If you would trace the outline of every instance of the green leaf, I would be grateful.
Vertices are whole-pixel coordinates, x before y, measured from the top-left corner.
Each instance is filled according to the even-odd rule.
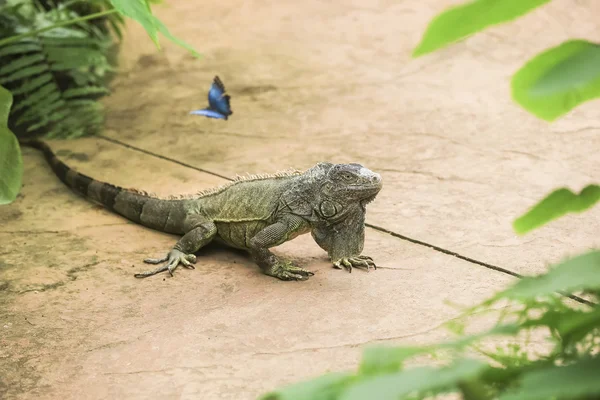
[[[557,328],[563,338],[570,342],[580,339],[591,331],[600,327],[600,307],[598,307],[588,312],[584,312],[572,310],[567,313],[563,313],[557,320]]]
[[[548,121],[552,121],[568,112],[580,104],[600,96],[600,45],[581,40],[569,40],[538,55],[526,63],[513,77],[511,82],[513,99],[528,111],[540,118]]]
[[[22,84],[19,88],[12,90],[13,95],[15,96],[24,94],[29,93],[34,90],[40,87],[46,83],[52,80],[52,74],[48,73],[44,73]]]
[[[311,380],[294,384],[283,388],[277,391],[268,393],[259,398],[261,400],[334,400],[338,398],[340,391],[354,379],[354,376],[348,373],[330,373]]]
[[[366,399],[389,400],[396,400],[411,393],[434,390],[440,392],[456,386],[461,382],[472,380],[481,374],[488,366],[483,362],[470,359],[462,359],[449,366],[441,368],[423,367],[408,369],[398,373],[383,374],[361,380],[351,386],[341,394],[340,400],[362,400]]]
[[[489,330],[470,335],[462,335],[452,341],[438,344],[437,347],[441,349],[461,349],[471,345],[476,342],[484,338],[487,338],[493,336],[515,336],[522,328],[522,326],[515,324],[505,324],[503,325],[497,325]]]
[[[0,86],[0,180],[0,204],[8,204],[15,200],[18,193],[21,187],[23,169],[21,152],[19,144],[15,136],[8,127],[8,119],[12,103],[12,95],[5,87]]]
[[[19,103],[12,108],[12,112],[14,113],[29,107],[36,106],[37,104],[46,100],[50,94],[55,93],[59,93],[59,88],[54,82],[50,82],[40,88],[33,93],[31,93],[26,97]]]
[[[46,47],[48,61],[51,63],[51,70],[56,71],[63,70],[67,70],[98,65],[106,65],[108,64],[105,56],[101,51],[92,47],[82,48],[84,47]]]
[[[38,43],[29,42],[31,43],[18,43],[6,46],[0,49],[0,58],[8,55],[17,54],[24,54],[30,52],[39,52],[41,48]]]
[[[197,57],[201,57],[201,55],[191,46],[184,41],[171,34],[167,28],[157,17],[152,14],[151,8],[147,0],[110,0],[113,5],[120,13],[137,21],[141,24],[159,49],[161,48],[158,39],[158,31],[167,38],[167,39],[184,48]]]
[[[414,356],[420,354],[430,351],[430,349],[423,347],[400,347],[379,346],[375,347],[367,347],[363,352],[361,363],[359,367],[359,373],[362,375],[369,375],[396,372],[402,369],[403,363],[405,360]]]
[[[48,68],[47,65],[37,65],[33,66],[14,72],[13,74],[6,77],[0,78],[0,84],[3,84],[17,80],[30,77],[35,76],[43,72],[47,71]]]
[[[23,68],[37,63],[44,60],[43,54],[37,54],[29,55],[18,58],[12,61],[0,69],[0,76],[6,75],[15,71],[23,69]]]
[[[78,97],[85,96],[89,96],[106,95],[110,93],[110,90],[107,88],[99,86],[86,86],[82,87],[69,89],[63,92],[63,96],[65,99]]]
[[[513,20],[550,1],[551,0],[475,0],[468,3],[450,8],[437,16],[431,21],[420,43],[413,51],[413,57],[420,56],[434,51],[484,29],[489,26],[495,25]]]
[[[48,115],[64,105],[64,100],[62,100],[60,92],[52,92],[42,100],[34,105],[36,107],[31,107],[26,110],[23,114],[19,116],[15,123],[17,126],[21,125],[26,122],[39,118],[39,116],[44,116]]]
[[[600,394],[600,358],[582,359],[573,364],[564,366],[553,366],[532,371],[525,373],[517,389],[510,391],[499,397],[499,400],[531,400],[562,399],[576,399],[591,398]]]
[[[517,282],[510,288],[497,294],[494,299],[501,299],[506,298],[524,301],[533,299],[538,296],[545,296],[553,294],[555,292],[565,292],[570,293],[580,290],[596,290],[600,289],[600,251],[591,251],[567,260],[553,267],[546,273],[542,275],[534,277],[526,277]]]
[[[159,20],[155,18],[155,23],[161,33],[168,39],[189,51],[194,56],[199,58],[201,56],[193,47],[182,40],[172,35],[163,23]]]
[[[133,19],[141,24],[157,47],[160,49],[160,45],[158,39],[158,32],[157,27],[155,24],[156,19],[152,14],[151,9],[146,0],[111,0],[113,7],[121,14]]]
[[[566,188],[559,189],[553,192],[541,201],[525,214],[514,221],[513,226],[514,230],[519,234],[523,234],[545,224],[570,212],[578,213],[587,210],[600,200],[600,185],[592,184],[584,188],[578,195]]]
[[[488,400],[493,398],[489,395],[489,391],[485,386],[479,379],[474,379],[467,381],[459,382],[457,385],[462,393],[463,400]]]
[[[44,46],[63,47],[79,47],[81,48],[98,47],[104,46],[104,44],[101,40],[89,37],[64,37],[56,38],[41,38],[40,41]]]

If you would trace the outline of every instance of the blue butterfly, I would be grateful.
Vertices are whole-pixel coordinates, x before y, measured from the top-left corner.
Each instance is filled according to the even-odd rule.
[[[191,111],[190,114],[201,115],[211,118],[222,119],[227,120],[229,115],[233,114],[230,105],[230,96],[225,93],[225,88],[218,76],[215,76],[211,87],[208,94],[209,107],[203,109]]]

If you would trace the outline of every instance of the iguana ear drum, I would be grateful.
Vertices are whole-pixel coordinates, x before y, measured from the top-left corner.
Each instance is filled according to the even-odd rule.
[[[330,218],[338,214],[338,208],[336,203],[329,201],[325,200],[320,204],[320,208],[319,208],[321,215],[325,218]]]

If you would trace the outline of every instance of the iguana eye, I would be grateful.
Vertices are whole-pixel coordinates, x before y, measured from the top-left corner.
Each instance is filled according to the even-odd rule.
[[[349,181],[354,179],[352,178],[354,178],[352,174],[348,173],[343,173],[342,176],[343,179]]]

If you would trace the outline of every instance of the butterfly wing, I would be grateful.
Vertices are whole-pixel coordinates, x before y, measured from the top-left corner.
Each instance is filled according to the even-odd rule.
[[[196,115],[200,115],[205,116],[210,118],[223,119],[227,120],[227,116],[220,113],[218,111],[207,108],[208,109],[203,109],[191,111],[190,114]]]
[[[225,88],[222,82],[217,75],[214,79],[208,94],[208,100],[210,108],[216,109],[218,102],[221,97],[225,92]]]
[[[224,93],[226,90],[222,82],[218,76],[215,76],[214,80],[208,95],[209,104],[210,108],[216,110],[222,114],[226,116],[233,114],[231,110],[230,103],[230,96]]]

